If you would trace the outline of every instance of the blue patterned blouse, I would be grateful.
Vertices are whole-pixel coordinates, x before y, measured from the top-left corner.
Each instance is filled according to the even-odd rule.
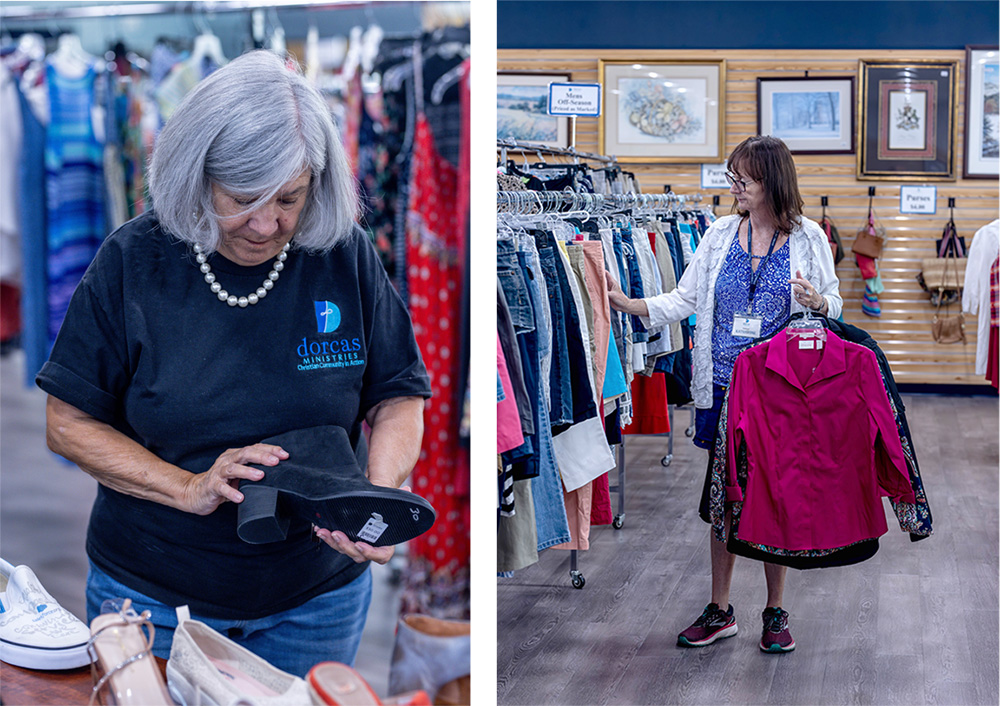
[[[715,304],[712,334],[713,369],[713,381],[716,385],[729,386],[736,357],[755,339],[732,336],[733,315],[746,312],[749,296],[749,289],[752,272],[749,254],[741,247],[738,235],[733,241],[717,279],[715,289]],[[790,268],[788,239],[785,243],[762,262],[758,269],[759,278],[753,304],[753,314],[763,318],[761,336],[766,337],[774,333],[790,314]]]

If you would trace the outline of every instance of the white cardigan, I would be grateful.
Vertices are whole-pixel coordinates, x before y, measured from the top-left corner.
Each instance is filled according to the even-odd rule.
[[[975,234],[969,248],[965,276],[965,286],[963,291],[962,308],[965,313],[974,314],[978,312],[977,343],[975,374],[980,376],[986,374],[988,359],[989,338],[991,314],[990,283],[990,272],[993,262],[997,258],[1000,245],[1000,218],[979,229]]]
[[[698,315],[694,337],[692,395],[696,407],[706,409],[712,406],[713,357],[712,352],[712,330],[714,317],[716,280],[740,225],[740,215],[721,217],[707,230],[677,286],[673,291],[644,300],[649,310],[649,317],[640,317],[647,329],[655,330],[694,314]],[[826,298],[829,318],[837,318],[841,314],[843,302],[839,292],[839,281],[835,273],[833,257],[826,235],[816,222],[803,217],[789,237],[790,276],[798,271]],[[805,310],[794,298],[789,283],[790,312],[795,313]]]

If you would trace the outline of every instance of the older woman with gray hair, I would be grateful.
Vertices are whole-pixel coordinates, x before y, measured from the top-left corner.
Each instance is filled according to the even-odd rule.
[[[293,520],[283,541],[251,545],[237,536],[237,509],[247,489],[290,455],[286,449],[263,440],[289,431],[327,425],[341,426],[356,445],[369,424],[367,477],[373,485],[398,488],[409,475],[419,455],[429,384],[405,306],[389,281],[370,242],[354,222],[358,209],[356,186],[328,108],[320,94],[276,56],[260,51],[243,55],[205,79],[184,100],[159,135],[148,175],[153,208],[108,236],[75,293],[48,362],[36,379],[47,394],[47,437],[50,448],[79,465],[100,483],[88,530],[88,616],[93,619],[105,599],[129,597],[137,611],[149,610],[157,628],[154,654],[166,659],[176,621],[174,606],[189,604],[192,615],[281,668],[299,676],[324,659],[353,664],[371,596],[369,561],[387,563],[394,548],[350,539],[346,534]]]

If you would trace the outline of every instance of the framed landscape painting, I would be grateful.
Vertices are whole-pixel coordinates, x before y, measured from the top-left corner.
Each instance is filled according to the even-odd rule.
[[[723,162],[725,134],[724,114],[725,60],[661,61],[601,61],[598,72],[604,91],[602,114],[599,124],[600,152],[626,162]]]
[[[957,61],[924,61],[902,62],[861,60],[860,67],[859,108],[860,122],[858,145],[857,176],[861,179],[912,180],[955,180],[954,140],[956,99]]]
[[[854,76],[822,78],[757,78],[757,134],[778,137],[786,143],[793,154],[851,154],[855,151],[854,95]]]
[[[567,148],[569,144],[568,118],[547,115],[549,82],[569,82],[569,74],[547,74],[500,72],[497,76],[497,139],[534,143],[556,148]]]
[[[965,153],[963,173],[964,178],[997,178],[1000,174],[1000,58],[997,46],[968,46],[966,50],[966,98]]]

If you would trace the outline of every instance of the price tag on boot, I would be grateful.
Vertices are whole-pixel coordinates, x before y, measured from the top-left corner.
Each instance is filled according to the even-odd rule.
[[[370,518],[358,533],[358,538],[370,543],[377,541],[388,527],[388,524],[382,521],[381,515],[373,512]]]

